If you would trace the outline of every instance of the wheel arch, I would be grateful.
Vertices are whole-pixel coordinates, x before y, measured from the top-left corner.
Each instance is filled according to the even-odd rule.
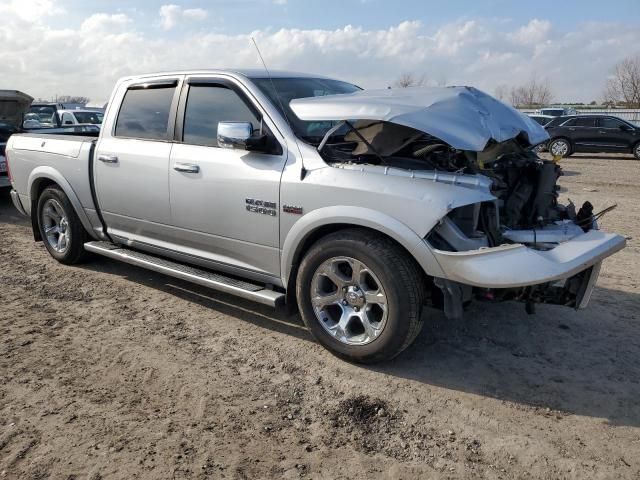
[[[355,207],[328,207],[311,212],[296,222],[287,235],[284,241],[281,258],[281,268],[283,284],[287,286],[287,304],[292,300],[291,295],[295,295],[295,283],[300,263],[304,255],[314,243],[324,236],[337,231],[352,228],[358,228],[371,231],[389,238],[397,244],[419,265],[426,276],[442,276],[443,273],[433,254],[422,238],[407,226],[395,219],[379,212],[365,208]]]
[[[77,195],[67,180],[56,170],[50,167],[38,167],[32,171],[29,177],[28,184],[28,189],[30,201],[30,214],[34,238],[37,241],[42,240],[38,227],[39,223],[37,208],[39,197],[46,188],[51,186],[55,186],[61,189],[69,199],[75,212],[80,220],[86,232],[93,237],[93,228],[85,211]]]

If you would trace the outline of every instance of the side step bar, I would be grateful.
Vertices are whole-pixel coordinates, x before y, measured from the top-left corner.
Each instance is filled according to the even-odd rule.
[[[284,304],[285,294],[268,289],[263,286],[183,264],[126,248],[107,242],[93,241],[84,244],[85,250],[127,263],[200,285],[222,292],[234,295],[266,305],[276,307]]]

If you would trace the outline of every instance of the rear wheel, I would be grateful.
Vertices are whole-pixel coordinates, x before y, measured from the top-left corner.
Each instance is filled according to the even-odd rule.
[[[550,142],[548,149],[552,156],[556,156],[567,157],[571,154],[571,146],[568,140],[561,138],[555,139]]]
[[[370,363],[393,358],[411,344],[420,331],[424,288],[423,276],[415,262],[395,242],[381,235],[360,229],[350,229],[331,234],[318,241],[305,256],[300,267],[296,289],[299,308],[304,322],[316,339],[333,353],[350,361]]]
[[[66,194],[58,187],[48,187],[40,194],[37,211],[40,233],[45,246],[52,257],[64,264],[73,264],[81,262],[85,255],[84,244],[87,239],[86,233]]]

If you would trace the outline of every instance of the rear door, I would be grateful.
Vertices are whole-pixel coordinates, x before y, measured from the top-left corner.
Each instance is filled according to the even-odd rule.
[[[109,111],[108,124],[104,125],[103,134],[96,149],[95,180],[98,201],[110,234],[122,240],[133,240],[148,244],[154,244],[167,239],[171,215],[170,211],[168,170],[179,90],[180,78],[167,78],[149,83],[127,84],[120,87],[110,108],[120,108],[116,115]]]
[[[615,151],[630,151],[631,147],[638,139],[635,129],[631,127],[620,119],[613,117],[602,117],[599,119],[598,138],[598,144],[604,149]]]
[[[169,176],[172,215],[171,222],[180,232],[181,242],[193,255],[242,272],[279,277],[279,217],[278,212],[280,179],[286,160],[283,137],[274,137],[275,126],[247,89],[232,78],[209,78],[191,78],[185,82],[177,120],[176,142],[171,153]],[[219,147],[217,140],[218,123],[224,121],[251,122],[254,131],[263,130],[274,142],[274,148],[268,153],[254,152]]]

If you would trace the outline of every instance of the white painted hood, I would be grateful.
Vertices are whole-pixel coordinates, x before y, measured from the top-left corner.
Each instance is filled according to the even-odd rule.
[[[365,90],[350,94],[295,99],[290,102],[290,106],[297,117],[304,121],[359,120],[376,120],[394,123],[418,130],[438,138],[458,150],[483,151],[490,140],[500,143],[514,138],[522,133],[531,145],[535,145],[548,139],[548,134],[539,124],[525,115],[485,93],[472,87],[414,87],[377,90]]]

